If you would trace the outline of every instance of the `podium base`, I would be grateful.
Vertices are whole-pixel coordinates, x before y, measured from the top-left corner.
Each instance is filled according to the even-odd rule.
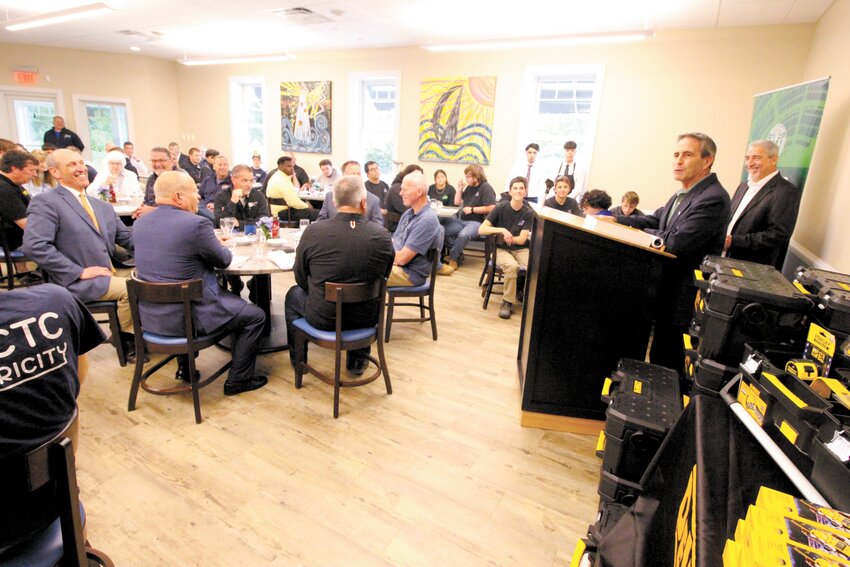
[[[587,435],[598,436],[605,426],[605,421],[589,419],[522,411],[521,414],[521,426],[525,427],[567,432]]]

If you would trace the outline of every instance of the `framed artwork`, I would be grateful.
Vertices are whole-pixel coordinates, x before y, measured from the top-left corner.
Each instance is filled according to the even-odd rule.
[[[419,134],[419,161],[489,164],[491,148],[496,80],[496,76],[461,78],[442,78],[423,81],[421,85]]]
[[[282,150],[312,153],[328,154],[332,153],[331,134],[332,93],[330,81],[300,81],[296,82],[281,82],[280,91]]]

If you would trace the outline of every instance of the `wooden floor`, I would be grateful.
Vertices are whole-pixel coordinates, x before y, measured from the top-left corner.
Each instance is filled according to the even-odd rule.
[[[257,373],[269,375],[269,384],[261,390],[230,398],[222,396],[223,378],[201,392],[204,423],[194,424],[190,396],[155,397],[141,392],[135,412],[125,411],[133,368],[118,368],[113,348],[106,344],[93,351],[90,375],[79,398],[81,429],[77,459],[79,483],[87,514],[87,534],[92,545],[107,552],[118,566],[483,565],[567,565],[577,540],[595,517],[599,463],[593,437],[520,428],[516,353],[520,314],[507,321],[497,318],[499,299],[483,312],[477,282],[482,260],[470,259],[456,274],[437,280],[438,342],[432,341],[427,324],[398,324],[386,349],[394,393],[388,397],[381,382],[342,391],[339,420],[332,419],[332,388],[308,376],[302,390],[295,390],[287,352],[260,356]],[[289,273],[274,278],[275,310],[282,312],[284,291],[294,282]],[[202,372],[225,360],[226,353],[211,348],[198,359]],[[332,358],[313,348],[310,361],[327,366]],[[173,367],[162,378],[173,383]]]

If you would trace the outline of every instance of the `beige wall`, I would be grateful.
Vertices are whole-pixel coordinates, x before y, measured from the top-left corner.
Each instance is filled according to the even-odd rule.
[[[589,185],[608,190],[615,199],[626,189],[637,189],[642,198],[641,208],[652,210],[663,203],[675,187],[670,174],[670,154],[676,133],[699,129],[712,135],[720,147],[715,170],[730,193],[738,183],[752,109],[752,95],[825,75],[833,76],[823,124],[794,242],[810,260],[850,271],[850,251],[844,248],[841,215],[834,214],[830,224],[824,211],[848,210],[850,195],[839,188],[850,186],[850,163],[839,158],[848,155],[848,114],[850,110],[850,75],[843,60],[850,43],[845,22],[850,21],[850,0],[838,0],[818,25],[777,26],[659,33],[654,40],[636,44],[455,54],[432,54],[417,47],[306,53],[289,62],[192,68],[141,56],[0,45],[0,65],[6,69],[19,66],[37,67],[42,78],[50,75],[51,81],[38,86],[62,89],[70,127],[75,128],[71,98],[75,94],[128,98],[131,102],[134,137],[142,156],[150,147],[176,139],[184,148],[197,143],[231,153],[228,80],[232,76],[264,76],[267,85],[267,146],[264,158],[269,165],[280,153],[278,86],[282,80],[332,80],[334,89],[333,160],[337,165],[348,158],[347,104],[350,73],[398,72],[402,78],[398,158],[406,164],[417,161],[419,85],[423,79],[444,76],[497,75],[497,88],[492,157],[486,173],[497,188],[502,185],[526,140],[519,139],[524,77],[528,65],[604,64],[604,85]],[[460,178],[462,167],[423,163],[426,173],[443,166],[454,181]],[[324,156],[299,154],[299,162],[313,173]],[[247,160],[248,156],[230,156],[234,163]]]
[[[130,100],[131,134],[140,156],[146,156],[149,148],[175,136],[178,132],[177,77],[177,63],[141,56],[110,54],[68,49],[57,49],[7,44],[0,44],[0,67],[4,74],[0,76],[0,86],[19,86],[12,83],[11,69],[17,67],[35,67],[39,73],[38,88],[61,89],[67,127],[79,133],[83,129],[75,118],[72,96],[79,95],[126,99]]]
[[[811,261],[822,262],[824,267],[850,273],[850,231],[848,225],[850,206],[850,70],[846,58],[850,50],[850,0],[837,0],[823,18],[816,28],[804,74],[805,81],[830,76],[831,78],[824,115],[792,245]]]

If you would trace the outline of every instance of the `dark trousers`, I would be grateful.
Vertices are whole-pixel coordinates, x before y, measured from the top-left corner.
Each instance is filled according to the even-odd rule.
[[[654,326],[652,343],[649,355],[651,363],[675,370],[682,376],[684,372],[684,351],[683,334],[687,332],[689,325],[678,325],[666,318],[657,318]]]
[[[233,363],[229,371],[228,381],[234,382],[248,380],[254,378],[256,359],[260,340],[265,320],[265,315],[261,308],[253,304],[245,302],[240,312],[227,323],[215,331],[233,331],[232,356]]]
[[[320,212],[319,210],[312,207],[309,207],[305,209],[295,209],[290,207],[288,210],[283,210],[278,213],[279,219],[284,222],[291,220],[299,220],[306,219],[312,222],[316,221]]]
[[[287,337],[291,363],[295,365],[294,355],[295,351],[295,345],[294,341],[295,333],[295,329],[292,323],[295,320],[306,316],[306,302],[308,294],[305,290],[297,285],[293,285],[288,291],[285,298],[285,317],[287,332]],[[367,357],[371,351],[371,347],[368,346],[362,349],[357,349],[346,352],[346,368],[351,369],[356,362]]]

